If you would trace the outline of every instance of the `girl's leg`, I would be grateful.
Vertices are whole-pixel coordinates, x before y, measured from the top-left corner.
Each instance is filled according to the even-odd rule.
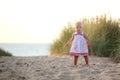
[[[84,56],[85,61],[88,66],[88,56]]]
[[[78,59],[79,56],[74,56],[74,65],[77,65]]]

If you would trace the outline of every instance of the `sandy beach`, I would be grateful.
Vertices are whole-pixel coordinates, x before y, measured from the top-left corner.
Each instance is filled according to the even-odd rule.
[[[79,57],[79,61],[77,66],[74,66],[73,63],[73,58],[69,56],[60,57],[54,56],[55,57],[49,56],[38,56],[36,57],[0,57],[0,80],[120,80],[120,63],[116,63],[112,62],[109,58],[101,57],[96,57],[90,56],[89,58],[90,64],[89,66],[85,66],[83,57]]]

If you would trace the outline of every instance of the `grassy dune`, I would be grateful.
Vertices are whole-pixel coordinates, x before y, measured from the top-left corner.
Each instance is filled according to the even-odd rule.
[[[91,54],[93,55],[100,56],[109,57],[113,60],[117,62],[120,62],[120,29],[118,20],[114,20],[110,18],[106,18],[108,17],[105,15],[100,15],[102,16],[97,16],[93,18],[85,18],[81,20],[83,24],[84,28],[83,26],[83,31],[88,35],[92,44],[92,46],[90,50]],[[63,48],[63,47],[67,41],[71,38],[71,36],[73,33],[75,29],[72,25],[74,24],[70,23],[72,24],[69,23],[61,32],[60,37],[58,39],[54,40],[54,42],[51,46],[50,52],[51,50],[51,55],[68,55],[70,47],[70,45],[67,49]]]

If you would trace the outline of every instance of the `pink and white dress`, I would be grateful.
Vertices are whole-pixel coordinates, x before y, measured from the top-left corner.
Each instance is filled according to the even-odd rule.
[[[83,56],[87,56],[88,54],[88,46],[86,41],[84,37],[84,33],[82,31],[79,35],[76,31],[73,35],[74,37],[74,39],[71,46],[70,53],[71,56],[78,56],[82,55]]]

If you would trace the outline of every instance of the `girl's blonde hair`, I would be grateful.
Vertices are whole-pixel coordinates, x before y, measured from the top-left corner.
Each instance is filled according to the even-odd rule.
[[[76,24],[76,28],[79,24],[82,28],[83,26],[81,22],[80,22],[76,22],[75,26]]]

